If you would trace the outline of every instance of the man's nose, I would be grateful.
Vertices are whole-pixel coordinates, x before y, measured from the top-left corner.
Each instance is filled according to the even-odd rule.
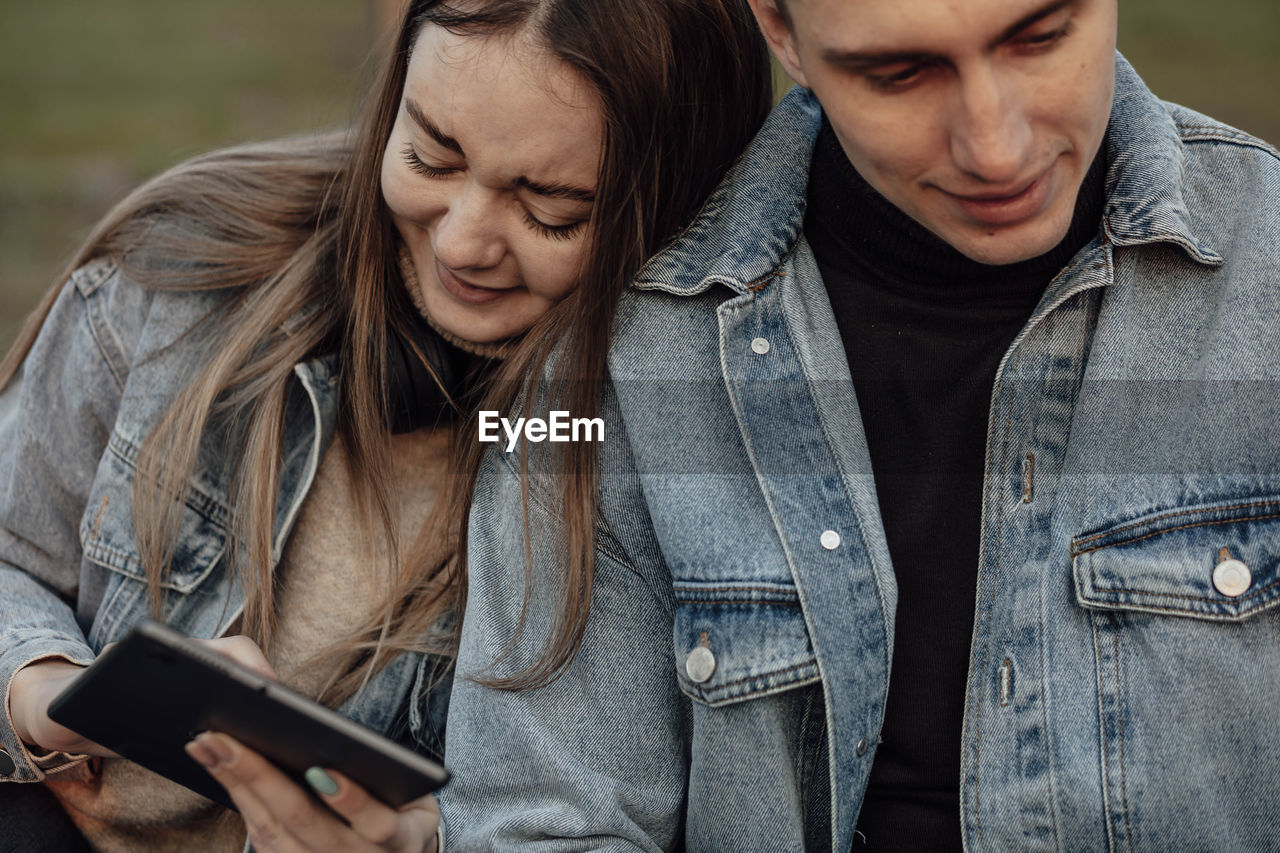
[[[979,66],[960,76],[959,100],[952,120],[950,145],[953,162],[963,172],[984,183],[1005,185],[1027,177],[1027,169],[1033,158],[1033,132],[1022,94],[1014,83],[987,66]]]
[[[437,258],[446,266],[456,270],[489,268],[497,265],[502,259],[504,248],[498,226],[498,199],[489,191],[482,187],[470,185],[460,188],[448,198],[446,208],[435,224],[434,246]]]

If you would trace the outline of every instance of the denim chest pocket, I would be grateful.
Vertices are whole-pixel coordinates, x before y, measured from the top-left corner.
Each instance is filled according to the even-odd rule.
[[[783,584],[743,584],[675,582],[676,607],[674,621],[675,658],[680,689],[695,700],[713,707],[766,696],[819,681],[819,671],[795,587]]]
[[[1098,753],[1072,765],[1084,774],[1101,773],[1102,806],[1112,850],[1258,850],[1257,827],[1273,826],[1276,769],[1280,762],[1280,656],[1280,609],[1280,495],[1191,505],[1143,515],[1077,536],[1072,545],[1076,599],[1089,615],[1086,623],[1093,645],[1093,667],[1086,680],[1071,683],[1072,690],[1096,689],[1096,713],[1081,717],[1079,723],[1099,727],[1082,741],[1097,745]]]
[[[101,462],[80,527],[80,537],[85,557],[92,562],[120,575],[145,583],[146,576],[136,536],[133,513],[133,492],[136,475],[137,448],[117,434],[113,436]],[[188,492],[180,519],[178,536],[169,572],[161,587],[183,594],[189,593],[201,584],[219,562],[226,548],[226,509],[216,501],[193,488]]]
[[[1074,539],[1071,546],[1078,603],[1087,608],[1149,612],[1223,622],[1239,622],[1276,605],[1280,597],[1280,496],[1201,505],[1142,516]]]

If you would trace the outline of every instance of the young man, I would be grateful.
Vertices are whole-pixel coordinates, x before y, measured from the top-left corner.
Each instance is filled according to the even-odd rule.
[[[1280,787],[1280,447],[1280,155],[1262,141],[1155,98],[1115,50],[1116,0],[750,0],[774,53],[803,88],[789,95],[686,235],[648,265],[618,307],[600,472],[601,517],[591,619],[578,654],[561,678],[539,691],[503,693],[456,681],[447,756],[456,776],[440,799],[450,849],[493,849],[551,837],[543,849],[840,850],[1280,849],[1274,806]],[[518,467],[494,455],[478,486],[460,673],[491,663],[517,624],[551,625],[555,595],[514,596],[524,582]],[[555,584],[555,548],[533,542],[534,589]],[[539,651],[537,628],[489,676],[526,667]],[[531,500],[532,530],[553,529],[555,513]]]

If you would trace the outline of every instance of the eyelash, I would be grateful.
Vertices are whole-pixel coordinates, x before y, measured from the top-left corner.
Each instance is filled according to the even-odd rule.
[[[1071,22],[1068,23],[1050,32],[1029,36],[1022,40],[1022,45],[1033,50],[1045,49],[1054,45],[1065,37],[1071,31]]]
[[[412,144],[406,143],[401,151],[403,158],[411,170],[417,173],[428,177],[437,178],[443,177],[455,173],[456,169],[430,166],[421,159],[413,148]]]
[[[564,225],[556,226],[548,225],[540,221],[526,210],[523,215],[524,222],[541,235],[550,239],[563,240],[572,239],[585,224],[585,219]]]
[[[585,220],[558,226],[547,225],[536,218],[526,210],[522,218],[527,225],[542,236],[550,239],[561,240],[572,239],[585,224]],[[458,169],[434,167],[424,162],[413,148],[412,143],[406,143],[402,149],[402,157],[411,170],[426,177],[437,178],[446,177],[456,172]]]

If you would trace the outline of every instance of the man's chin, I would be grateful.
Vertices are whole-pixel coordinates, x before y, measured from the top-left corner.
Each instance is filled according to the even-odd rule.
[[[970,226],[956,230],[954,234],[940,235],[942,239],[962,254],[972,260],[986,265],[1003,266],[1031,259],[1047,253],[1056,247],[1065,237],[1070,224],[1060,227],[1047,226],[1042,222],[1028,222],[1005,228],[995,228]]]

